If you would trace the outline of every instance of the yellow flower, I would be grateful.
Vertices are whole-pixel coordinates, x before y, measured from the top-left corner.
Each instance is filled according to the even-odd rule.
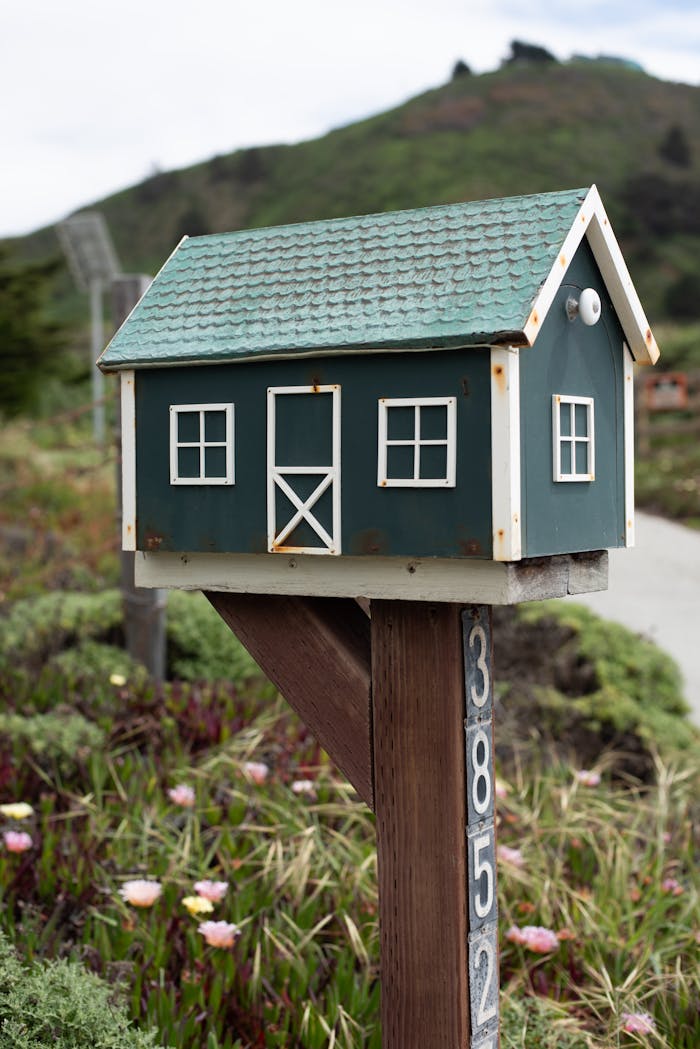
[[[211,913],[213,910],[213,905],[211,901],[201,896],[197,895],[183,898],[182,903],[191,915],[195,916],[201,914]]]
[[[126,678],[124,675],[117,673],[112,673],[110,676],[110,683],[118,687],[123,687],[126,683]]]
[[[0,814],[7,818],[12,819],[21,820],[26,818],[33,814],[33,807],[27,803],[21,802],[14,802],[0,805]]]

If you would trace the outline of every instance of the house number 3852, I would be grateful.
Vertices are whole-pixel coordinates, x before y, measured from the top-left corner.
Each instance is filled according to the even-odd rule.
[[[465,665],[467,805],[468,891],[470,926],[468,953],[471,1030],[470,1049],[498,1049],[498,952],[494,808],[493,725],[490,616],[487,608],[479,607],[463,612],[464,659]]]

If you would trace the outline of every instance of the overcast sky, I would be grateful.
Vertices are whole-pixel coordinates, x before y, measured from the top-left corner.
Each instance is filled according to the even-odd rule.
[[[542,45],[564,60],[574,53],[621,55],[638,61],[652,76],[700,84],[700,3],[696,0],[581,0],[577,5],[557,0],[381,0],[160,0],[0,0],[0,146],[0,236],[29,232],[161,170],[184,166],[245,146],[298,141],[386,109],[448,79],[456,59],[463,58],[476,73],[497,68],[514,38]]]

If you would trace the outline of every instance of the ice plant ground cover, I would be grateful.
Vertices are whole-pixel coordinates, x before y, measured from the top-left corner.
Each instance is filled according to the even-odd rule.
[[[13,504],[21,521],[50,521],[56,557],[37,541],[28,551],[30,572],[20,581],[9,559],[0,587],[0,793],[0,836],[25,834],[32,845],[20,853],[0,846],[0,925],[26,962],[69,957],[125,990],[130,1014],[142,1030],[157,1028],[158,1042],[173,1049],[380,1049],[376,867],[373,818],[327,761],[307,732],[238,649],[224,647],[204,599],[176,594],[169,628],[171,677],[189,677],[156,687],[115,648],[98,643],[100,622],[117,638],[119,597],[101,589],[114,582],[113,550],[101,550],[94,508],[106,505],[100,529],[112,529],[110,501],[95,496],[95,475],[78,473],[75,492],[37,474],[47,457],[23,449],[20,466],[31,503],[6,488],[0,516]],[[588,735],[585,756],[568,735],[576,697],[531,694],[527,721],[512,731],[512,693],[502,686],[496,704],[499,768],[498,813],[502,1049],[696,1049],[700,1042],[699,788],[697,761],[664,745],[661,757],[623,722],[617,751]],[[628,667],[616,659],[602,669],[609,708],[624,716],[657,663],[625,640]],[[540,698],[559,718],[556,742],[532,716]],[[673,683],[655,676],[652,701]],[[202,916],[200,903],[184,904],[195,897],[212,903],[212,912]],[[62,521],[72,521],[70,541],[60,539]],[[74,593],[51,591],[67,579]],[[128,901],[135,881],[141,906]],[[678,738],[689,739],[679,715]],[[61,452],[62,476],[71,453]],[[572,635],[570,664],[578,666]]]
[[[125,689],[118,698],[131,710],[131,738],[121,724],[111,745],[59,776],[32,757],[14,770],[14,785],[36,810],[25,822],[35,842],[32,853],[0,855],[1,925],[28,957],[76,957],[104,976],[126,982],[132,1016],[145,1027],[155,1026],[164,1045],[344,1047],[379,1048],[376,870],[372,819],[280,701],[245,699],[246,724],[237,734],[187,757],[185,739],[171,749],[148,746],[135,723],[148,720],[142,695]],[[504,847],[518,848],[523,863],[500,864],[503,1048],[660,1046],[688,1049],[700,1043],[700,961],[696,824],[697,774],[658,762],[654,784],[614,783],[615,754],[601,761],[601,783],[594,789],[581,786],[571,765],[527,762],[526,747],[504,777],[509,789],[498,802],[499,837]],[[186,906],[203,882],[225,882],[208,921]],[[196,782],[197,805],[183,810],[168,798],[171,782]],[[243,766],[254,754],[263,755],[271,770],[263,784],[252,783]],[[315,783],[314,795],[294,793],[292,785],[302,772]],[[654,1019],[646,1034],[628,1020],[639,1013]],[[199,703],[216,702],[216,692],[200,689]],[[669,877],[681,891],[663,889]]]

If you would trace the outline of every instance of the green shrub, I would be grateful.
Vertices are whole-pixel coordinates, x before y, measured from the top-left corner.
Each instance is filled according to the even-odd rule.
[[[40,764],[53,766],[64,774],[75,766],[76,760],[87,757],[91,751],[104,748],[105,736],[101,729],[81,715],[64,708],[52,712],[28,716],[12,713],[0,713],[0,735],[12,751],[14,758],[20,765],[28,755]]]
[[[197,592],[173,591],[169,596],[167,613],[168,657],[170,676],[187,680],[227,680],[238,683],[259,673],[257,666],[242,645],[202,594]]]
[[[154,1046],[155,1034],[139,1031],[132,1027],[121,1004],[114,1000],[114,990],[97,976],[86,971],[78,964],[65,961],[43,962],[26,967],[21,964],[4,935],[0,931],[0,1049],[122,1049],[143,1049]]]
[[[625,771],[646,778],[652,773],[654,752],[669,756],[683,750],[700,756],[700,735],[687,718],[688,707],[683,697],[681,675],[673,659],[652,643],[641,638],[622,626],[600,618],[583,605],[551,600],[496,612],[495,647],[501,706],[499,713],[501,756],[506,757],[509,748],[534,736],[556,743],[557,749],[576,752],[579,762],[594,763],[605,749],[612,747],[627,753]]]
[[[43,662],[52,654],[88,638],[104,639],[119,634],[122,616],[120,593],[116,590],[107,590],[97,593],[53,591],[15,602],[6,618],[0,618],[0,666],[14,664],[19,660]]]
[[[507,994],[501,995],[501,1049],[585,1049],[590,1049],[589,1037],[567,1018],[566,1011],[555,1002],[545,998]]]
[[[116,588],[97,593],[55,591],[15,602],[6,617],[0,619],[0,671],[6,671],[12,680],[12,690],[21,692],[30,683],[35,688],[40,672],[43,678],[38,691],[50,691],[51,679],[65,677],[65,686],[72,687],[108,683],[111,674],[116,672],[132,678],[140,671],[119,646],[123,640],[123,615],[121,595]],[[166,622],[168,653],[167,677],[189,680],[229,680],[237,683],[258,673],[256,665],[223,621],[200,593],[174,591],[169,596]]]

